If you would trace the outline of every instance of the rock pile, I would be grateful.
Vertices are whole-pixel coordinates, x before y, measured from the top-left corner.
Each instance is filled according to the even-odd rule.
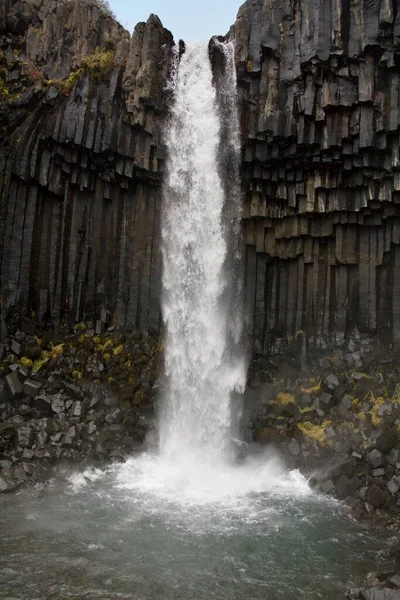
[[[272,362],[259,357],[253,362],[246,399],[248,421],[246,431],[247,441],[255,439],[261,443],[269,443],[279,446],[291,463],[311,476],[310,483],[315,489],[347,501],[355,515],[359,517],[370,515],[378,509],[385,509],[392,521],[397,523],[400,500],[400,375],[395,357],[373,340],[363,339],[356,329],[345,346],[332,348],[328,353],[311,359],[305,377],[300,361],[290,357],[281,360],[277,369]]]
[[[160,348],[158,339],[136,333],[122,335],[111,332],[97,336],[83,322],[72,330],[46,331],[33,321],[21,319],[14,334],[3,338],[0,348],[0,474],[0,492],[10,492],[23,484],[45,480],[52,476],[60,461],[89,462],[103,462],[123,459],[142,442],[152,422],[155,397],[154,390]]]

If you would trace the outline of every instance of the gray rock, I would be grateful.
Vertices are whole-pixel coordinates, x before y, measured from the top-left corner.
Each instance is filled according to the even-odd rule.
[[[30,405],[24,403],[20,405],[18,411],[21,416],[27,416],[31,413],[31,409]]]
[[[32,448],[34,434],[33,429],[29,427],[20,427],[17,431],[17,443],[20,448]]]
[[[393,476],[391,480],[389,482],[387,486],[390,493],[393,494],[394,494],[399,490],[400,486],[400,478],[395,476]]]
[[[65,402],[61,395],[62,394],[55,394],[55,395],[51,397],[51,407],[54,413],[59,414],[64,412],[65,408]]]
[[[34,472],[35,468],[36,467],[32,464],[27,462],[23,462],[22,465],[24,470],[27,475],[32,476]]]
[[[23,344],[26,339],[26,333],[19,331],[17,331],[14,336],[15,339],[17,343],[22,344]]]
[[[394,466],[397,464],[399,455],[399,450],[394,448],[388,453],[387,457],[389,464],[393,465]]]
[[[393,575],[389,580],[389,583],[393,586],[397,588],[400,588],[400,575],[396,574],[397,575]]]
[[[335,486],[337,496],[341,499],[344,499],[348,497],[351,493],[353,488],[351,480],[345,475],[341,475]]]
[[[383,455],[379,450],[375,449],[373,450],[372,450],[368,456],[368,461],[374,469],[378,468],[379,467],[383,464]]]
[[[11,344],[11,349],[12,353],[18,356],[22,355],[21,354],[21,344],[19,343],[15,340],[13,340]]]
[[[71,426],[73,427],[70,427],[67,433],[67,436],[70,438],[76,438],[77,436],[77,431],[75,426]]]
[[[106,416],[105,421],[108,424],[117,424],[121,422],[123,418],[123,416],[122,411],[118,408],[117,408],[112,411]]]
[[[82,403],[79,401],[75,401],[77,402],[74,402],[70,411],[70,413],[71,417],[81,417],[82,413]]]
[[[334,483],[330,480],[326,480],[328,481],[323,482],[321,486],[322,491],[327,494],[328,494],[334,491],[335,487]]]
[[[329,439],[334,439],[332,438],[336,437],[336,433],[332,426],[330,426],[326,428],[325,432],[326,436]]]
[[[385,475],[385,469],[383,468],[376,468],[378,469],[374,469],[372,473],[373,477],[381,477]]]
[[[24,383],[23,388],[23,392],[27,395],[32,398],[36,398],[37,397],[42,386],[43,385],[39,382],[31,379],[26,379]]]
[[[343,398],[339,406],[339,411],[342,416],[343,416],[348,412],[351,407],[352,403],[352,399],[347,393]]]
[[[300,454],[300,446],[296,439],[292,439],[288,447],[292,455],[297,456]]]
[[[363,600],[400,600],[400,591],[387,588],[381,589],[375,588],[370,589],[361,591],[361,596]]]
[[[378,416],[381,417],[382,417],[387,414],[391,414],[392,412],[392,408],[391,406],[387,404],[382,404],[378,409]]]
[[[22,392],[22,385],[18,375],[16,372],[15,372],[6,376],[6,383],[9,391],[12,397],[14,397],[18,395]]]
[[[327,391],[335,391],[339,385],[339,381],[336,375],[332,374],[331,374],[324,379],[324,386]]]
[[[0,493],[6,493],[12,491],[12,490],[14,487],[11,483],[4,478],[2,477],[0,477]]]
[[[366,490],[365,499],[376,508],[379,508],[384,505],[386,501],[388,496],[387,492],[383,490],[379,487],[377,485],[373,485]]]

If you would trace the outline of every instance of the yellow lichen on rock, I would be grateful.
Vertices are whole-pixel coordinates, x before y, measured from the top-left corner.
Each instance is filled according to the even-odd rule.
[[[326,436],[326,429],[331,425],[331,421],[326,420],[321,424],[314,424],[310,422],[300,423],[296,426],[301,430],[303,434],[307,439],[311,441],[316,442],[321,445],[331,445],[332,443]]]
[[[278,397],[272,402],[281,406],[285,406],[290,403],[295,402],[295,397],[293,394],[285,392],[279,392]]]

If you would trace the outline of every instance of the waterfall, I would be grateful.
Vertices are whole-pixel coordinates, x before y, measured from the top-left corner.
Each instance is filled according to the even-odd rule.
[[[223,458],[228,448],[231,435],[231,392],[244,388],[245,366],[237,348],[240,338],[238,314],[238,270],[234,268],[238,254],[238,227],[240,198],[237,173],[232,173],[239,165],[239,154],[237,112],[222,101],[218,102],[216,90],[212,82],[212,73],[207,45],[194,44],[187,47],[179,65],[169,123],[165,136],[167,151],[167,171],[164,189],[163,234],[163,314],[166,327],[166,342],[165,357],[168,389],[160,424],[160,441],[162,455],[175,459],[184,458],[213,461]],[[221,97],[232,87],[234,63],[227,60]]]

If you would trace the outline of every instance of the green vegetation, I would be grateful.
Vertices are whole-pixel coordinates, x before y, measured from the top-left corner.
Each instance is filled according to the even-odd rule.
[[[102,51],[98,48],[96,48],[95,53],[83,58],[80,66],[69,74],[67,78],[63,79],[57,79],[47,80],[47,85],[52,85],[58,88],[64,95],[68,95],[71,90],[76,84],[81,79],[88,73],[90,76],[90,83],[93,85],[100,82],[102,77],[114,66],[115,52],[114,50],[106,50]]]

